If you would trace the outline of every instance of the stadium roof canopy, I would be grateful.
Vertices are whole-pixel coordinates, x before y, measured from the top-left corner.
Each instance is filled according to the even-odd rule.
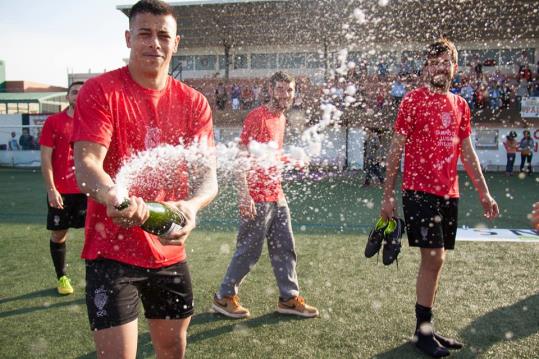
[[[535,0],[463,0],[459,1],[435,0],[238,0],[211,0],[203,1],[169,2],[175,9],[178,20],[178,31],[182,38],[182,47],[189,48],[220,46],[293,45],[354,45],[360,48],[379,43],[391,43],[428,42],[444,34],[457,42],[482,42],[490,40],[503,40],[516,41],[515,46],[524,39],[531,39],[535,41],[539,38],[539,9]],[[120,5],[116,7],[127,15],[132,5]]]

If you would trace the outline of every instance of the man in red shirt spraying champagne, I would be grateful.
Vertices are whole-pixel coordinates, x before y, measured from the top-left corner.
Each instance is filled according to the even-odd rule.
[[[98,357],[117,358],[135,358],[137,349],[138,316],[139,298],[142,302],[156,356],[160,358],[183,358],[186,349],[187,331],[193,311],[193,294],[184,243],[194,228],[197,212],[211,202],[217,193],[217,185],[213,144],[212,114],[206,98],[200,93],[167,75],[172,56],[178,49],[180,38],[177,34],[177,23],[173,8],[160,0],[141,0],[132,7],[129,14],[129,30],[125,32],[126,42],[131,51],[127,66],[88,80],[81,91],[75,118],[74,147],[77,179],[81,189],[90,195],[86,225],[86,235],[82,256],[86,261],[86,305]],[[132,193],[127,208],[121,209],[113,181],[124,161],[132,156],[159,146],[190,146],[204,143],[208,147],[204,163],[188,163],[184,160],[169,164],[174,167],[147,180],[169,181],[149,186],[144,186]],[[149,219],[149,210],[146,201],[165,202],[169,207],[182,213],[185,218],[185,225],[160,238],[139,227]]]

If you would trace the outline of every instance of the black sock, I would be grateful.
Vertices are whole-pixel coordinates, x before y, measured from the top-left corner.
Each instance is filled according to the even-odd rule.
[[[66,242],[60,243],[56,243],[50,240],[50,250],[51,256],[57,277],[58,279],[65,275],[65,267],[66,247]]]
[[[423,306],[419,304],[416,303],[415,309],[416,315],[416,330],[417,332],[419,328],[422,323],[426,322],[430,323],[432,320],[433,315],[432,312],[432,308]]]

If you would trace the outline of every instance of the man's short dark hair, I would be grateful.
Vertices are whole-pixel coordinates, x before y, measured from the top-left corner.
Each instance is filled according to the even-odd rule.
[[[72,87],[79,85],[80,85],[80,86],[84,84],[84,81],[74,81],[76,82],[72,82],[68,87],[67,91],[68,95]]]
[[[163,1],[157,0],[141,0],[136,3],[132,7],[129,12],[129,24],[131,25],[133,20],[137,14],[148,13],[159,16],[164,15],[171,15],[176,21],[176,16],[173,8],[169,5]]]
[[[458,55],[457,50],[453,42],[446,38],[443,37],[428,46],[427,45],[426,54],[427,59],[439,57],[441,55],[445,53],[449,53],[453,63],[457,63],[458,59]]]
[[[293,76],[283,71],[278,71],[271,76],[270,81],[271,86],[273,87],[275,86],[277,82],[294,83],[295,83],[295,80]]]

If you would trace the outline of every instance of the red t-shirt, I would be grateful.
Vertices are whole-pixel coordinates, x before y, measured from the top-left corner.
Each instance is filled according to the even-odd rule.
[[[213,131],[211,110],[205,97],[200,93],[171,77],[167,79],[166,87],[162,90],[153,90],[142,87],[133,80],[126,66],[87,81],[79,94],[76,108],[74,132],[72,142],[87,141],[101,144],[108,149],[103,165],[104,170],[114,179],[124,161],[132,155],[161,144],[177,145],[183,142],[187,147],[195,140],[205,140],[213,147]],[[150,234],[137,227],[126,229],[115,225],[106,214],[106,207],[90,199],[88,205],[86,220],[86,237],[81,258],[89,259],[106,258],[146,268],[159,268],[182,261],[186,258],[184,246],[162,245],[156,236]],[[175,173],[164,173],[163,177],[172,178],[173,187],[157,183],[154,188],[129,193],[142,197],[145,201],[163,201],[184,199],[188,194],[188,176],[186,164],[179,164]]]
[[[274,114],[265,106],[260,106],[249,113],[245,119],[240,139],[241,144],[248,146],[251,141],[256,141],[260,143],[266,143],[273,142],[277,144],[278,159],[283,148],[285,125],[286,120],[283,114]],[[257,166],[256,161],[254,161],[251,168],[248,172],[247,179],[250,195],[254,202],[277,202],[283,195],[281,184],[280,173],[278,166],[271,166],[268,168]]]
[[[468,105],[462,97],[450,93],[444,94],[438,94],[431,92],[428,88],[424,87],[415,90],[406,95],[401,103],[395,126],[395,131],[406,136],[403,181],[402,189],[426,192],[440,196],[446,196],[453,198],[459,198],[457,163],[461,153],[461,142],[471,134],[470,113]]]
[[[73,131],[73,118],[67,115],[66,110],[48,117],[44,124],[39,141],[39,144],[53,149],[51,157],[54,183],[57,190],[62,194],[75,194],[80,193],[76,180],[74,166],[73,151],[71,145],[71,139]]]

